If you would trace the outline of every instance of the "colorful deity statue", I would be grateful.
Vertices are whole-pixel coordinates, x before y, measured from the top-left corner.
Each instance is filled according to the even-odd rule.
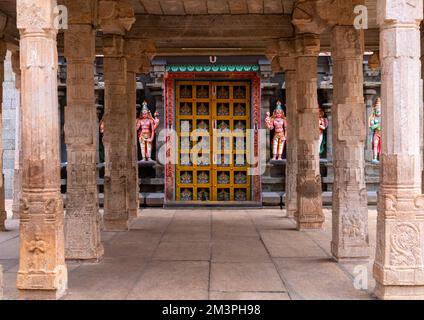
[[[278,101],[272,117],[268,111],[265,121],[266,125],[269,130],[275,130],[273,141],[273,156],[272,160],[282,160],[282,157],[286,141],[286,131],[287,123],[284,112],[282,106],[282,102]]]
[[[368,122],[369,127],[373,131],[372,140],[373,154],[373,158],[372,162],[375,163],[379,163],[380,156],[381,152],[381,99],[378,97],[375,101],[373,108],[373,110]]]
[[[328,119],[326,117],[325,119],[325,114],[323,109],[319,108],[319,128],[320,132],[319,139],[319,154],[321,155],[324,153],[325,149],[326,141],[325,136],[325,132],[327,129],[329,125]]]
[[[155,136],[155,132],[158,126],[160,121],[158,117],[160,115],[156,112],[154,115],[155,117],[153,118],[149,109],[147,105],[147,102],[143,102],[142,110],[139,118],[136,123],[136,129],[138,133],[138,137],[143,161],[151,161],[151,154],[153,142]]]

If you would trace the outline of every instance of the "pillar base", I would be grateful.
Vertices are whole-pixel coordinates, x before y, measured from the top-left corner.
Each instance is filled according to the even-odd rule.
[[[133,219],[138,217],[138,211],[139,213],[138,209],[132,210],[134,209],[130,209],[129,212],[129,216],[132,220]]]
[[[103,256],[104,254],[104,249],[103,245],[99,245],[97,248],[89,250],[74,249],[68,249],[65,251],[65,255],[66,261],[74,261],[95,262],[99,262]]]
[[[66,294],[68,277],[67,279],[67,268],[65,264],[57,267],[55,272],[49,273],[30,273],[18,272],[17,281],[17,287],[19,290],[19,298],[25,300],[58,300]]]
[[[318,230],[322,230],[324,222],[298,222],[297,225],[296,229],[299,231]]]
[[[370,250],[368,246],[348,246],[342,247],[333,242],[331,242],[331,252],[333,256],[333,258],[337,261],[344,261],[354,259],[368,260],[370,256]]]
[[[376,285],[374,293],[378,298],[384,300],[424,300],[424,285],[420,286],[403,286],[383,285],[377,282],[376,281]]]
[[[290,218],[295,218],[296,210],[291,210],[287,209],[287,217]]]
[[[129,229],[129,224],[127,220],[104,220],[104,231],[128,231]]]

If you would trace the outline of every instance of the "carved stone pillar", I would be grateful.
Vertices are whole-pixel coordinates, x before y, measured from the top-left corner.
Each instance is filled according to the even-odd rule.
[[[297,211],[297,193],[296,188],[297,184],[297,174],[298,170],[297,165],[297,140],[296,133],[298,124],[297,105],[297,93],[296,86],[297,82],[296,77],[296,70],[285,69],[286,96],[287,120],[288,124],[287,135],[287,155],[286,178],[286,208],[288,217],[294,217]]]
[[[372,89],[367,89],[364,94],[365,98],[366,108],[366,113],[365,120],[367,125],[366,132],[367,130],[365,145],[365,161],[367,162],[371,162],[373,158],[372,136],[373,136],[372,130],[368,127],[368,120],[372,113],[372,111],[374,99],[377,93],[376,90]]]
[[[275,94],[275,87],[273,87],[271,83],[262,83],[261,86],[261,119],[266,119],[266,115],[267,111],[272,113],[271,99]],[[270,130],[266,130],[266,160],[268,164],[271,158],[272,158],[271,145],[271,140],[270,136],[271,132]]]
[[[99,212],[98,195],[96,176],[96,159],[97,147],[96,142],[97,120],[97,111],[95,106],[94,85],[95,37],[95,31],[89,21],[75,21],[74,12],[78,12],[78,8],[74,7],[77,1],[73,0],[67,2],[72,19],[68,30],[65,31],[65,56],[67,60],[67,105],[65,109],[65,137],[67,148],[67,188],[65,226],[65,259],[84,260],[97,260],[102,257],[104,251],[100,238],[101,217]]]
[[[424,299],[424,221],[423,217],[424,205],[424,197],[421,193],[420,140],[418,135],[420,124],[418,115],[420,104],[420,35],[419,26],[423,16],[423,1],[377,0],[378,21],[380,26],[380,48],[382,71],[382,129],[381,180],[378,205],[376,256],[374,266],[374,275],[376,282],[375,294],[381,299]]]
[[[127,183],[128,195],[128,206],[130,218],[135,218],[138,216],[139,202],[139,195],[138,172],[137,149],[136,122],[136,74],[135,70],[131,65],[130,59],[128,60],[129,64],[127,75],[128,118],[128,168],[128,179]]]
[[[331,250],[334,257],[338,260],[348,258],[365,258],[369,256],[367,192],[365,184],[364,155],[364,145],[366,133],[365,124],[365,109],[363,91],[363,32],[357,30],[352,26],[334,26],[332,32],[332,53],[334,69],[333,82],[334,86],[333,121],[333,141],[334,153],[333,157],[334,176],[332,205],[333,209]]]
[[[1,170],[0,175],[0,231],[5,231],[5,221],[7,218],[7,213],[5,209],[5,193],[3,167],[3,145],[2,132],[3,130],[2,121],[0,121],[0,165]],[[2,119],[2,112],[3,92],[4,70],[4,62],[6,55],[7,50],[5,41],[0,40],[0,120]]]
[[[154,65],[152,74],[154,79],[154,83],[146,84],[149,88],[151,94],[155,100],[156,109],[155,111],[159,113],[159,118],[160,120],[159,125],[156,129],[157,133],[155,145],[156,145],[156,167],[155,165],[156,178],[164,179],[165,141],[164,137],[165,121],[164,114],[165,116],[164,97],[164,83],[165,65]]]
[[[22,130],[22,144],[23,166],[21,210],[20,221],[20,260],[17,281],[17,286],[23,298],[57,298],[63,295],[67,287],[67,270],[64,257],[64,240],[63,223],[64,215],[62,198],[60,192],[59,126],[57,80],[57,67],[58,69],[56,34],[53,12],[57,2],[53,0],[17,0],[17,26],[20,31],[20,52],[22,84],[22,126],[31,130]]]
[[[117,35],[106,35],[103,40],[104,42],[104,68],[105,90],[105,112],[104,116],[105,126],[104,140],[105,150],[105,179],[104,186],[105,190],[104,217],[104,225],[106,230],[127,230],[129,218],[129,200],[128,189],[130,164],[128,163],[129,139],[130,132],[129,121],[127,88],[128,84],[127,59],[123,56],[124,40],[123,36]]]
[[[16,88],[19,93],[17,97],[16,112],[16,122],[15,126],[16,130],[15,147],[14,177],[13,178],[13,206],[12,204],[13,219],[19,219],[20,215],[20,200],[22,196],[22,164],[23,166],[22,157],[22,123],[21,100],[21,82],[20,59],[20,55],[19,51],[12,52],[12,65],[13,71],[15,75],[15,82]]]
[[[128,67],[125,55],[125,43],[124,36],[135,21],[133,8],[129,4],[119,1],[101,1],[99,3],[99,21],[103,31],[104,70],[105,92],[105,112],[104,116],[105,130],[103,141],[105,148],[105,162],[104,193],[105,197],[104,204],[104,229],[109,230],[127,230],[130,217],[129,210],[130,197],[128,186],[130,182],[129,143],[130,134],[128,105]]]
[[[296,39],[296,55],[297,105],[298,114],[297,141],[298,174],[297,177],[297,227],[299,230],[308,229],[320,229],[324,221],[324,215],[322,209],[322,196],[319,152],[318,148],[319,140],[319,111],[317,97],[317,62],[320,46],[319,36],[314,34],[301,34]]]
[[[327,89],[327,103],[322,106],[324,110],[329,125],[326,131],[326,158],[329,163],[332,163],[333,159],[333,135],[332,137],[333,131],[333,117],[332,113],[333,99],[333,90],[329,89],[328,91]]]

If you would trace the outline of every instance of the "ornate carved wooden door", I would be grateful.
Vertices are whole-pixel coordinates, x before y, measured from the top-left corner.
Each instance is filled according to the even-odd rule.
[[[181,81],[176,83],[176,110],[178,145],[178,157],[176,181],[176,201],[247,201],[251,200],[250,178],[248,174],[247,153],[247,131],[250,127],[250,82],[203,82],[197,81],[191,82]]]

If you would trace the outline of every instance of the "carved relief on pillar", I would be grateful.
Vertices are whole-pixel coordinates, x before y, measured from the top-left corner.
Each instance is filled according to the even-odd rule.
[[[332,32],[332,51],[334,70],[333,82],[334,86],[333,122],[334,172],[333,197],[333,225],[332,254],[337,259],[365,257],[369,256],[367,191],[365,185],[364,154],[364,147],[366,135],[365,114],[365,109],[363,93],[363,32],[357,30],[351,26],[334,26]]]
[[[421,191],[421,159],[419,138],[417,134],[420,124],[418,115],[420,106],[420,92],[419,88],[421,67],[420,60],[419,26],[423,17],[423,1],[401,1],[387,0],[378,2],[378,20],[380,25],[382,78],[382,121],[381,180],[378,203],[377,238],[376,257],[374,265],[374,276],[376,280],[375,294],[382,299],[419,299],[424,297],[424,273],[423,250],[424,222],[422,218],[424,198]],[[408,125],[399,126],[399,121]]]
[[[297,184],[297,213],[296,217],[298,229],[317,229],[321,228],[324,221],[324,217],[322,209],[322,198],[321,181],[319,159],[319,112],[317,94],[317,60],[320,48],[319,36],[314,34],[299,35],[296,39],[296,80],[298,123],[297,131],[296,135],[297,139],[297,157],[298,161]]]
[[[22,144],[23,166],[20,229],[20,261],[17,281],[17,285],[24,297],[30,297],[57,298],[65,292],[67,285],[67,271],[64,259],[63,204],[60,192],[59,153],[59,134],[57,86],[57,57],[56,30],[54,24],[53,9],[56,5],[56,1],[36,0],[17,0],[17,7],[18,14],[17,25],[21,32],[20,49],[22,80],[22,128],[33,128],[22,132]]]
[[[14,174],[13,181],[13,206],[12,204],[13,219],[19,219],[20,213],[19,211],[20,207],[19,202],[22,195],[22,123],[21,100],[19,93],[18,102],[16,108],[16,129],[15,152]],[[21,86],[20,56],[19,50],[12,53],[12,68],[15,75],[15,82],[16,88],[20,94]]]
[[[70,24],[69,29],[65,31],[65,56],[67,60],[67,105],[65,109],[65,141],[67,145],[67,197],[65,223],[65,255],[67,259],[73,259],[98,260],[103,254],[103,247],[100,240],[101,217],[99,211],[96,175],[96,148],[97,112],[95,106],[93,65],[95,58],[95,31],[91,24]],[[85,4],[82,9],[86,10],[93,9]],[[87,12],[87,18],[95,14]],[[71,6],[72,10],[77,11],[78,9]],[[80,21],[84,23],[84,14]],[[72,4],[76,1],[67,1]],[[71,10],[70,15],[74,15]]]
[[[295,217],[297,210],[297,175],[298,171],[297,156],[297,139],[298,114],[297,107],[297,85],[296,70],[295,47],[295,42],[293,38],[289,40],[284,40],[279,42],[279,63],[284,72],[286,93],[287,128],[287,155],[286,178],[286,185],[285,189],[286,195],[286,205],[287,215],[290,217]]]

